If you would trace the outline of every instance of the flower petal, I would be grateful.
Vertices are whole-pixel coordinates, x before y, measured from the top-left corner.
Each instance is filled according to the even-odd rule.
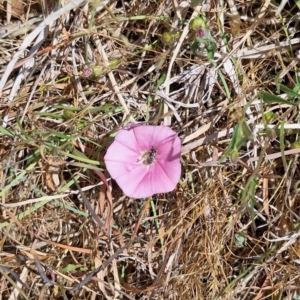
[[[175,160],[177,161],[168,162],[164,162],[163,166],[160,162],[157,162],[153,171],[154,174],[155,172],[155,177],[160,179],[153,182],[153,189],[158,190],[160,190],[155,192],[158,193],[163,193],[168,192],[174,190],[180,178],[181,174],[181,167],[180,160]]]
[[[148,151],[153,145],[153,137],[155,133],[155,126],[139,125],[141,126],[136,126],[132,127],[140,152],[144,151]]]
[[[166,126],[156,126],[156,132],[155,139],[156,137],[155,143],[154,141],[156,147],[158,147],[164,144],[169,141],[175,140],[177,138],[179,142],[179,148],[181,148],[181,145],[180,140],[175,132],[170,128]]]
[[[153,195],[152,186],[148,184],[147,185],[149,173],[149,166],[146,166],[142,164],[141,164],[136,168],[131,169],[128,173],[121,176],[116,179],[117,182],[120,187],[127,196],[134,198],[145,198]]]
[[[139,150],[139,149],[134,131],[133,132],[133,128],[129,127],[126,127],[119,131],[115,138],[115,141],[119,142],[119,143],[137,153],[141,152]]]
[[[119,143],[118,141],[114,141],[114,142],[109,148],[104,158],[106,165],[108,171],[112,177],[112,178],[116,179],[121,176],[128,173],[129,172],[133,169],[137,168],[140,164],[141,163],[138,163],[139,158],[139,154],[132,150]]]
[[[180,160],[181,152],[181,142],[178,136],[176,135],[172,135],[174,136],[169,136],[164,139],[164,140],[159,142],[157,148],[157,154],[156,158],[163,166],[164,162],[179,160]]]

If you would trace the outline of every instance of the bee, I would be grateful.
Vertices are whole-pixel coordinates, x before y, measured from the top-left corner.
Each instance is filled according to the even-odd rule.
[[[152,147],[148,153],[147,160],[147,164],[149,164],[149,165],[153,163],[155,159],[156,153],[157,155],[157,151],[156,149]]]
[[[142,157],[141,161],[142,161],[144,165],[150,165],[155,161],[156,153],[157,155],[157,151],[152,145],[151,149],[143,154]]]

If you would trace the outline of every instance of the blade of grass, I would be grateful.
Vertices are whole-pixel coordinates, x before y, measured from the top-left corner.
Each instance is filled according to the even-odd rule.
[[[82,162],[94,165],[100,165],[100,162],[98,161],[92,160],[88,158],[82,153],[75,149],[73,149],[73,153],[75,153],[76,154],[72,154],[61,150],[59,152],[64,155],[66,156]]]
[[[287,165],[286,156],[285,158],[284,151],[284,122],[282,121],[280,121],[280,149],[282,156],[282,160],[285,172],[286,175],[287,173],[287,169],[288,171]]]
[[[19,184],[20,180],[25,176],[27,172],[31,171],[36,165],[38,163],[34,162],[25,169],[26,170],[21,171],[21,173],[7,185],[0,191],[0,197],[4,195],[8,192],[10,188],[18,184]]]
[[[4,134],[5,135],[9,136],[10,137],[14,137],[15,135],[13,132],[1,126],[0,127],[0,132]]]
[[[283,99],[283,98],[277,96],[266,92],[261,92],[260,95],[261,99],[266,103],[277,103],[290,105],[297,106],[297,104],[291,102]]]

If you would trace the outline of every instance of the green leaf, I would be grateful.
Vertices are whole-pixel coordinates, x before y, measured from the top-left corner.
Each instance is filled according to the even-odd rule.
[[[156,92],[159,88],[164,82],[166,78],[167,74],[164,72],[160,77],[157,82],[155,89]]]
[[[66,267],[60,270],[61,273],[65,273],[74,271],[82,267],[79,265],[68,264]]]
[[[237,162],[239,157],[239,153],[237,149],[235,147],[231,152],[231,160],[235,165]]]
[[[246,241],[247,241],[246,237],[238,233],[236,235],[235,233],[234,242],[234,243],[237,248],[242,248],[246,245]]]
[[[207,49],[208,51],[207,58],[211,60],[214,58],[215,51],[216,49],[216,45],[214,41],[213,40],[209,40],[209,43]]]
[[[276,117],[275,113],[272,111],[268,112],[263,114],[263,118],[266,123],[269,123],[273,121]]]
[[[61,119],[64,117],[60,114],[58,114],[46,112],[34,112],[34,116],[35,115],[43,117],[49,117],[55,119]]]
[[[88,158],[82,153],[79,151],[75,149],[72,150],[73,154],[67,152],[61,151],[59,152],[62,154],[66,156],[77,160],[80,161],[90,164],[96,165],[100,165],[100,163],[99,161],[95,161]]]
[[[297,104],[291,102],[283,99],[283,98],[277,96],[266,92],[261,92],[260,96],[262,100],[266,103],[278,103],[290,105],[296,106]]]
[[[1,126],[0,127],[0,132],[1,132],[5,135],[12,137],[16,136],[15,135],[14,133],[7,129]]]
[[[191,49],[194,54],[195,54],[196,50],[197,50],[199,45],[200,45],[200,41],[199,43],[198,39],[197,37],[191,46]]]
[[[290,89],[284,85],[280,84],[279,85],[280,90],[286,93],[291,97],[298,98],[299,96],[300,95],[296,92]]]

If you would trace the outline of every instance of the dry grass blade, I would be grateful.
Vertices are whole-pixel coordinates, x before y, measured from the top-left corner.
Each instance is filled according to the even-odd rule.
[[[99,272],[104,269],[120,254],[126,249],[132,245],[133,243],[137,241],[137,239],[135,239],[128,242],[122,247],[118,249],[115,253],[100,266],[95,270],[86,276],[84,280],[82,281],[71,290],[71,292],[75,292],[80,289],[81,289],[81,287],[85,285]]]
[[[0,84],[0,96],[7,80],[12,71],[15,64],[19,58],[22,53],[29,47],[32,42],[37,36],[45,27],[50,25],[54,22],[65,13],[67,13],[71,10],[81,5],[86,1],[84,0],[74,0],[71,2],[63,7],[58,11],[54,13],[49,16],[42,22],[37,27],[34,31],[30,33],[24,41],[20,48],[14,56],[8,65],[1,79]]]

